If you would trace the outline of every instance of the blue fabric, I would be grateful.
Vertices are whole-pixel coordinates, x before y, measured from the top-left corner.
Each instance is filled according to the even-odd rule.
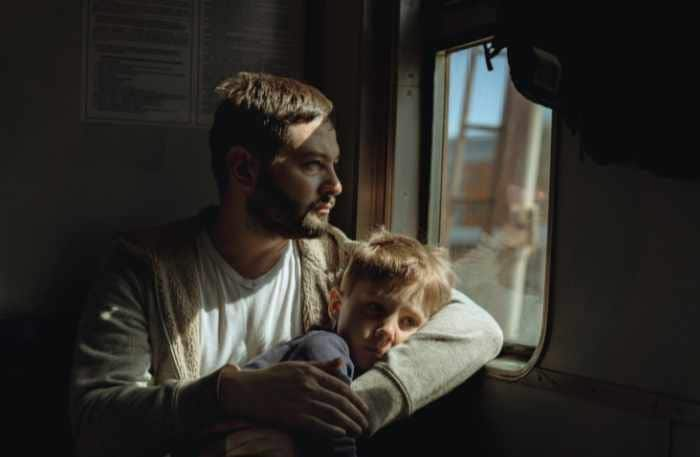
[[[349,385],[354,377],[354,365],[350,357],[349,348],[345,340],[334,332],[322,330],[311,330],[306,334],[275,346],[247,363],[243,368],[254,369],[265,368],[280,362],[289,361],[317,361],[324,362],[338,358],[342,359],[343,364],[336,375]],[[303,455],[313,455],[339,457],[356,457],[357,455],[355,439],[348,436],[326,440],[304,436],[297,439]]]

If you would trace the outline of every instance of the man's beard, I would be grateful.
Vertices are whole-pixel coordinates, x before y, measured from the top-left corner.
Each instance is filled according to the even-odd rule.
[[[327,203],[334,204],[335,198],[331,195],[326,195],[306,207],[300,202],[289,197],[275,182],[269,175],[262,176],[258,185],[247,203],[247,210],[254,224],[267,231],[290,239],[309,238],[317,238],[326,233],[329,224],[327,220],[313,211],[319,204]]]

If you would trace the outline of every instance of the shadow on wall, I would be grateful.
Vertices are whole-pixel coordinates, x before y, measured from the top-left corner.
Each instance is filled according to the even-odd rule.
[[[484,443],[480,437],[481,430],[486,426],[482,421],[483,413],[481,409],[481,393],[485,378],[483,368],[446,395],[420,409],[411,416],[381,430],[370,439],[358,441],[358,453],[363,457],[383,457],[397,455],[405,457],[420,456],[484,455],[498,455],[492,442]]]
[[[41,309],[52,311],[44,317],[32,316],[13,316],[0,320],[0,346],[3,352],[3,373],[0,400],[9,422],[9,432],[2,434],[25,455],[74,455],[68,415],[68,384],[75,336],[81,311],[92,283],[99,273],[102,259],[106,254],[112,234],[95,226],[94,231],[71,234],[59,250],[58,258],[49,279]]]
[[[581,137],[580,161],[589,160],[601,165],[614,165],[644,170],[662,178],[700,181],[700,169],[694,165],[694,157],[684,145],[696,143],[695,117],[684,115],[689,95],[695,85],[695,75],[682,65],[667,65],[655,60],[655,56],[664,55],[664,62],[687,62],[693,50],[689,46],[692,40],[681,37],[681,31],[692,30],[693,25],[682,24],[683,16],[675,9],[642,4],[583,2],[503,2],[503,22],[497,36],[508,47],[511,76],[518,90],[531,100],[554,108],[570,129]],[[679,34],[675,46],[668,46],[664,40],[649,39],[649,24],[666,23],[672,24]],[[560,77],[556,77],[555,66],[544,64],[552,59],[535,58],[534,48],[556,57],[561,65]]]
[[[73,343],[77,321],[71,316],[48,319],[30,319],[14,318],[0,321],[0,345],[4,348],[2,386],[0,397],[6,421],[3,446],[7,449],[21,449],[22,455],[74,455],[67,411],[67,389]]]
[[[77,318],[81,311],[90,287],[99,274],[103,259],[108,252],[110,241],[114,235],[111,231],[96,229],[90,232],[80,233],[75,233],[68,235],[63,245],[58,251],[56,264],[48,281],[48,288],[42,309],[48,309],[60,315],[72,315]]]

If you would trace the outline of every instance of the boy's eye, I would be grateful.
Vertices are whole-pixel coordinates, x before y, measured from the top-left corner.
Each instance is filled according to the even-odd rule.
[[[374,315],[379,315],[383,313],[383,309],[380,304],[373,303],[371,303],[367,305],[367,310],[369,314]]]
[[[412,317],[402,317],[400,320],[399,324],[402,329],[410,329],[415,328],[419,326],[419,324],[418,320]]]

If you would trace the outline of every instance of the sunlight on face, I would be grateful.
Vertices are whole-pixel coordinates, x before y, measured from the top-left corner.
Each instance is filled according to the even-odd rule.
[[[335,166],[339,157],[339,150],[335,130],[330,122],[323,122],[319,119],[308,123],[298,124],[289,127],[288,143],[272,162],[268,170],[263,173],[255,190],[248,203],[249,210],[259,224],[274,233],[289,238],[312,238],[320,236],[327,229],[329,213],[335,204],[335,199],[343,190],[335,171]]]
[[[337,331],[348,343],[353,361],[360,372],[367,370],[393,347],[404,342],[420,328],[428,320],[421,304],[413,302],[405,297],[401,291],[395,292],[387,291],[382,285],[369,281],[358,281],[347,296],[341,296]]]
[[[308,123],[301,123],[290,125],[287,130],[287,143],[289,148],[296,150],[309,140],[314,133],[316,133],[320,126],[324,124],[330,127],[330,123],[325,123],[323,118],[320,117]]]

